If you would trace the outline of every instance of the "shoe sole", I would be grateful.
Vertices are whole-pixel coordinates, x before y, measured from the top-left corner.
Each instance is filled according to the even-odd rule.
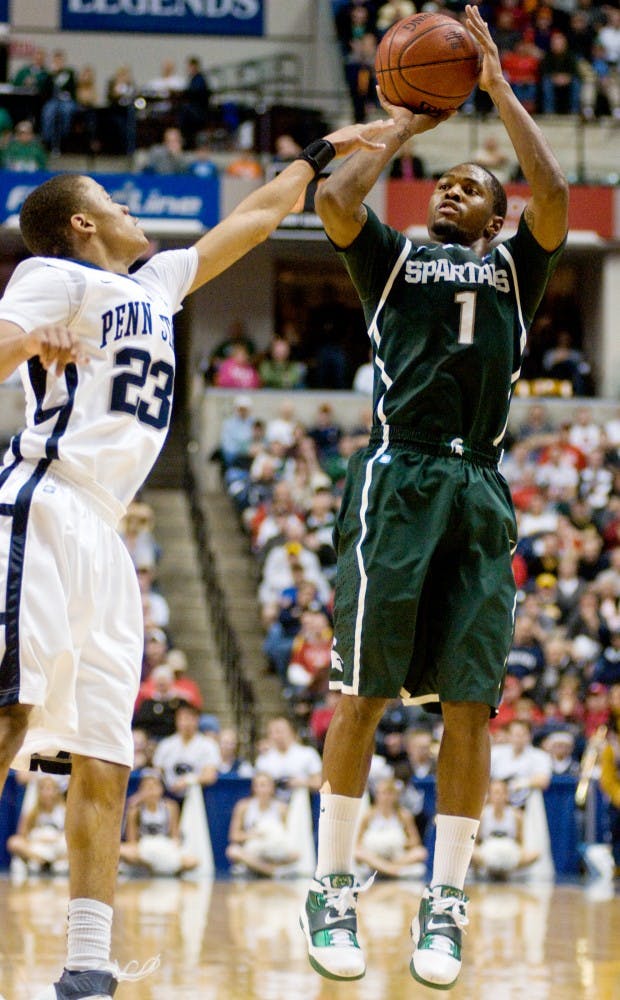
[[[299,916],[299,924],[306,938],[308,949],[308,959],[311,966],[318,974],[327,979],[334,981],[352,982],[362,979],[365,975],[365,970],[359,974],[354,976],[343,976],[332,973],[318,962],[311,953],[312,944],[308,925],[303,913]]]

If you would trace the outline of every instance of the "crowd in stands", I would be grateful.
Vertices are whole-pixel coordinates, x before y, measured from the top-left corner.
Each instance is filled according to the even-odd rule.
[[[521,101],[532,113],[555,114],[580,114],[587,120],[610,115],[620,121],[620,12],[616,4],[589,0],[559,0],[547,2],[536,0],[501,0],[497,4],[478,0],[478,5],[499,49],[505,75]],[[410,0],[333,0],[337,32],[356,121],[363,121],[377,113],[377,101],[375,91],[374,63],[377,46],[383,36],[395,22],[414,13],[427,12],[446,14],[457,19],[464,19],[465,0],[435,0],[415,3]],[[463,107],[466,113],[491,111],[491,105],[484,93],[477,91]]]
[[[254,151],[253,109],[248,107],[249,121],[228,102],[217,104],[210,89],[208,71],[197,56],[188,56],[182,71],[167,57],[155,78],[139,80],[135,67],[120,64],[105,81],[98,81],[93,65],[70,66],[64,51],[39,48],[13,71],[10,84],[33,95],[33,113],[25,120],[13,121],[5,108],[0,108],[0,168],[26,170],[40,169],[66,149],[95,155],[101,152],[122,153],[135,158],[135,170],[166,174],[191,173],[204,178],[217,172],[212,150],[213,136],[226,136],[226,148],[236,151],[225,171],[236,178],[263,178],[263,165]],[[546,3],[535,0],[502,0],[498,4],[479,1],[479,5],[499,48],[505,74],[521,101],[533,113],[580,114],[586,121],[609,116],[620,121],[620,11],[616,4],[584,0],[558,0]],[[397,19],[422,11],[443,13],[455,18],[464,18],[464,0],[417,0],[333,0],[336,30],[355,120],[363,121],[379,112],[374,65],[377,44]],[[276,135],[272,152],[276,161],[288,161],[316,134]],[[393,162],[393,176],[424,177],[427,168],[411,148]],[[477,89],[461,109],[465,113],[490,114],[493,109],[486,95]]]

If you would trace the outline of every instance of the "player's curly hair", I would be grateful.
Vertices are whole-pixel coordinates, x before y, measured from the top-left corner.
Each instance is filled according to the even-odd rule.
[[[85,208],[85,195],[80,174],[63,173],[55,176],[46,181],[29,194],[23,204],[20,214],[20,228],[23,239],[29,251],[35,256],[62,257],[74,256],[75,250],[70,223],[71,217]]]

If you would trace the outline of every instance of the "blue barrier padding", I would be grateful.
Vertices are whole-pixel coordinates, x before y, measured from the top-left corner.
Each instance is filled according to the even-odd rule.
[[[233,808],[238,800],[251,794],[251,779],[228,776],[221,776],[215,784],[204,788],[204,799],[212,845],[215,870],[217,875],[227,875],[230,867],[225,852],[228,841],[228,834]]]
[[[579,846],[583,838],[582,817],[574,803],[576,781],[573,777],[555,776],[544,794],[554,865],[558,876],[571,876],[580,872]],[[215,784],[204,789],[204,799],[213,852],[216,875],[226,875],[229,871],[229,864],[225,854],[232,811],[237,801],[251,793],[251,779],[226,776],[222,776]],[[8,868],[10,859],[6,849],[6,841],[16,830],[24,795],[24,786],[19,785],[11,771],[0,802],[0,870]],[[596,832],[598,842],[604,842],[608,829],[606,800],[599,789],[595,787]],[[436,793],[434,777],[416,780],[414,784],[424,794],[424,812],[431,817],[435,815]],[[423,842],[429,851],[429,867],[432,863],[435,834],[434,823],[428,822]],[[313,793],[310,798],[315,840],[317,835],[319,807],[319,794]],[[130,780],[129,795],[136,791],[137,774]]]

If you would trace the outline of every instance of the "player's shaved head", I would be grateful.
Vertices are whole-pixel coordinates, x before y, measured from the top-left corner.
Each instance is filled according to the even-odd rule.
[[[88,203],[88,195],[84,177],[79,174],[64,173],[55,176],[46,181],[29,194],[25,200],[20,213],[20,230],[25,243],[31,253],[38,256],[61,257],[70,257],[74,255],[74,244],[71,227],[71,219],[74,214],[84,210]]]

